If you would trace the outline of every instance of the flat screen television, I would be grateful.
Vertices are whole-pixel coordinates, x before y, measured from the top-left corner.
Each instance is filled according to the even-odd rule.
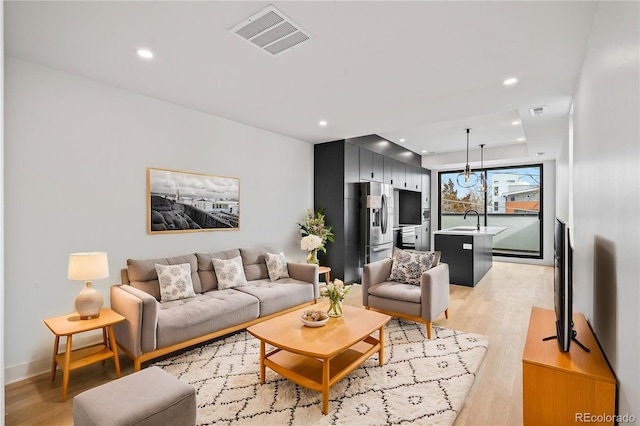
[[[573,335],[572,309],[573,297],[573,273],[572,269],[573,265],[573,255],[569,233],[566,223],[556,217],[555,225],[554,242],[554,297],[557,339],[561,351],[568,353]]]
[[[572,313],[573,301],[573,248],[571,242],[569,229],[564,221],[556,217],[554,237],[554,304],[556,320],[556,336],[552,336],[542,339],[544,340],[557,339],[561,351],[568,352],[570,348],[571,343],[574,342],[584,350],[589,353],[591,351],[576,338],[576,333],[573,329]]]

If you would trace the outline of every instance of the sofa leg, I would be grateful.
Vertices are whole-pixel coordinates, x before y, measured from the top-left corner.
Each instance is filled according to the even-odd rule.
[[[370,310],[370,307],[369,306],[365,306],[365,307],[366,310]]]
[[[430,341],[432,334],[432,324],[431,322],[427,322],[426,325],[427,337]]]
[[[136,372],[140,371],[141,367],[141,362],[139,360],[135,359],[134,360],[134,372]]]
[[[449,317],[448,307],[444,312],[446,319],[450,318]]]

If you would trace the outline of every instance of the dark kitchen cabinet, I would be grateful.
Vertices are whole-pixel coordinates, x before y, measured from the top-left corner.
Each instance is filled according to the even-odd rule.
[[[422,170],[422,174],[421,177],[422,181],[421,190],[422,195],[421,199],[422,209],[430,209],[430,185],[431,187],[430,172],[427,170]]]
[[[359,167],[360,173],[360,180],[379,182],[383,182],[384,170],[383,155],[361,148],[359,150],[360,163]]]
[[[333,226],[334,241],[326,245],[327,253],[318,253],[320,264],[332,268],[331,275],[348,283],[358,282],[361,278],[361,268],[360,205],[359,182],[372,181],[387,183],[404,193],[407,199],[411,201],[409,209],[413,212],[408,223],[415,223],[421,230],[421,193],[411,189],[412,176],[418,173],[420,182],[419,187],[422,188],[422,173],[427,170],[420,168],[421,156],[376,135],[359,137],[317,144],[314,145],[314,208],[316,212],[323,207],[327,226]],[[423,231],[417,234],[422,247],[428,244]]]
[[[314,210],[324,209],[326,225],[332,226],[335,237],[334,242],[328,243],[326,247],[327,253],[318,253],[320,264],[331,267],[332,271],[331,276],[352,284],[359,279],[359,195],[358,184],[360,180],[360,148],[344,141],[338,141],[314,145]]]
[[[393,185],[393,177],[394,179],[393,170],[393,166],[395,161],[391,158],[384,156],[383,159],[383,183],[391,185]]]
[[[435,250],[441,251],[441,262],[449,264],[450,274],[450,282],[454,284],[474,287],[492,266],[492,235],[460,235],[442,234],[436,233],[434,238]]]
[[[406,168],[406,177],[407,185],[406,189],[412,191],[420,192],[422,187],[422,169],[418,167],[408,166]]]
[[[406,190],[407,188],[406,171],[407,165],[401,161],[395,160],[393,164],[393,185],[395,189]]]

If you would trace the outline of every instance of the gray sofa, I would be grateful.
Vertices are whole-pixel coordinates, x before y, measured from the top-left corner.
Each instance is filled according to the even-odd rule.
[[[270,282],[265,259],[265,253],[280,253],[271,247],[233,249],[212,253],[195,253],[176,257],[139,260],[127,259],[127,268],[122,270],[122,285],[112,285],[110,295],[111,308],[127,319],[113,327],[119,347],[134,360],[135,372],[141,369],[141,363],[246,327],[282,313],[315,303],[319,297],[318,266],[302,263],[287,263],[289,277]],[[190,263],[192,283],[197,297],[161,302],[160,288],[155,265],[175,265]],[[220,290],[214,269],[212,259],[232,259],[240,255],[248,285]]]

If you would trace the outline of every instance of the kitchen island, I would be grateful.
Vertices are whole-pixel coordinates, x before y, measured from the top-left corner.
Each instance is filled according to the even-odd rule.
[[[484,227],[461,226],[434,232],[434,240],[435,250],[441,252],[441,262],[449,264],[450,283],[474,287],[492,266],[493,236],[505,230],[507,227]]]

